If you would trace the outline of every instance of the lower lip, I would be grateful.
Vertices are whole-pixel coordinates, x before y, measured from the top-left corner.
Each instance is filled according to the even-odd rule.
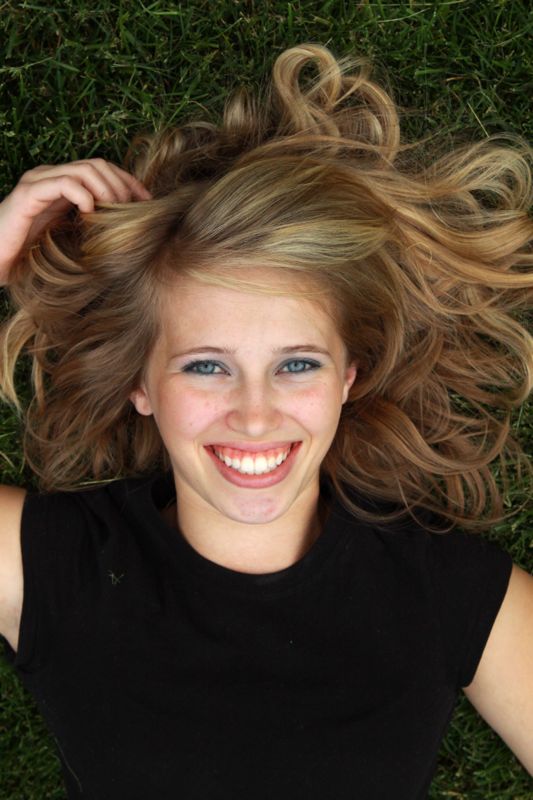
[[[221,475],[231,483],[237,486],[247,488],[262,488],[269,487],[278,483],[286,477],[291,469],[300,446],[302,442],[298,442],[293,445],[289,454],[283,463],[271,472],[259,475],[245,475],[228,466],[224,462],[220,460],[209,446],[204,447],[214,462]]]

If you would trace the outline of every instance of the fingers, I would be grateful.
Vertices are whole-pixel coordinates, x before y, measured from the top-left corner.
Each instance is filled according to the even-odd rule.
[[[62,198],[78,206],[79,210],[86,213],[94,211],[95,197],[93,193],[72,176],[65,175],[48,178],[44,177],[38,181],[34,182],[32,186],[26,186],[26,196],[24,204],[24,216],[33,219],[48,208],[53,203]]]
[[[120,202],[125,203],[134,199],[143,200],[150,199],[152,196],[142,183],[132,175],[116,165],[99,158],[77,161],[61,165],[41,165],[29,171],[23,175],[20,182],[24,184],[40,182],[45,180],[62,181],[61,185],[70,194],[74,193],[79,197],[85,198],[83,206],[87,206],[87,199],[85,194],[75,190],[72,182],[76,183],[90,193],[91,200],[98,202]],[[80,210],[86,210],[81,205]]]
[[[135,177],[135,176],[121,168],[111,162],[107,162],[108,165],[126,185],[130,187],[131,194],[141,200],[148,199],[152,199],[152,195],[142,182]]]

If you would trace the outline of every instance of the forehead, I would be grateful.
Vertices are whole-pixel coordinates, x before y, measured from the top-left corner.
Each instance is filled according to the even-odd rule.
[[[322,299],[321,303],[306,298],[298,297],[295,293],[296,282],[280,278],[270,270],[260,272],[261,285],[270,286],[277,291],[283,290],[283,294],[270,294],[216,285],[181,276],[165,287],[161,297],[160,312],[161,332],[164,338],[184,340],[196,339],[211,332],[218,334],[244,336],[261,332],[267,338],[297,335],[298,331],[315,331],[318,337],[330,338],[338,335],[332,317],[331,304]],[[246,279],[246,272],[239,269],[239,278]],[[257,280],[258,271],[254,270],[251,274],[253,281]]]

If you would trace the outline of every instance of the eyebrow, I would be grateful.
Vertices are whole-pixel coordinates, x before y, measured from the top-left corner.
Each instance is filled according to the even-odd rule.
[[[329,356],[330,354],[328,350],[313,344],[300,344],[300,345],[280,347],[272,350],[272,354],[279,354],[290,353],[298,351],[303,351],[320,353]],[[236,353],[236,349],[216,347],[216,346],[205,345],[197,347],[175,354],[173,357],[183,356],[198,353],[208,352],[211,353],[218,353],[226,355],[233,355]]]

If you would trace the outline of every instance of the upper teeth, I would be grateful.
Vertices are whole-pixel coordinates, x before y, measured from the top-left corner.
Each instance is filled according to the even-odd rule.
[[[243,474],[261,474],[271,471],[281,464],[287,457],[290,451],[291,445],[285,451],[274,455],[271,450],[269,454],[261,454],[253,457],[249,455],[232,457],[216,448],[213,448],[218,458],[225,462],[227,466],[235,469]],[[237,453],[233,449],[231,453]]]

